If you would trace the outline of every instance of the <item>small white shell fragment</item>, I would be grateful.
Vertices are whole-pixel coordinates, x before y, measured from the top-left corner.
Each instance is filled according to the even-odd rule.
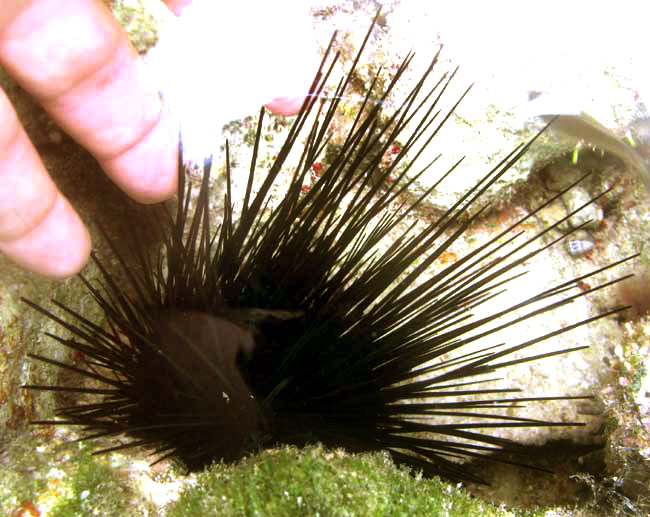
[[[585,240],[569,240],[566,245],[568,253],[574,257],[579,257],[584,255],[593,249],[594,245],[593,241]]]

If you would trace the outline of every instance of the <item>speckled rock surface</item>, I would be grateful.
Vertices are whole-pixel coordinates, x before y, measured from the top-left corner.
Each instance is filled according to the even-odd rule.
[[[595,63],[593,59],[578,60],[569,52],[554,62],[552,51],[544,60],[545,73],[509,75],[515,63],[524,70],[535,68],[536,58],[530,52],[522,58],[507,54],[504,42],[490,51],[483,30],[468,34],[467,17],[423,8],[421,2],[395,1],[384,4],[384,14],[360,69],[360,80],[367,80],[381,62],[390,70],[413,47],[418,55],[397,94],[405,92],[440,45],[444,45],[436,77],[462,66],[441,104],[448,109],[472,81],[478,82],[430,148],[431,156],[444,151],[443,160],[417,188],[424,189],[462,155],[468,155],[457,174],[430,201],[432,210],[419,214],[419,225],[428,223],[513,148],[535,132],[521,121],[526,90],[562,90],[568,84],[574,89],[589,86],[589,95],[581,97],[580,109],[589,111],[619,136],[635,124],[642,109],[636,87],[635,69],[622,54]],[[509,285],[507,292],[493,302],[499,307],[514,304],[528,296],[640,251],[642,257],[598,276],[602,283],[650,264],[650,248],[645,245],[650,234],[649,198],[638,178],[629,175],[618,160],[592,152],[582,152],[576,164],[570,160],[574,142],[560,141],[548,134],[490,196],[494,206],[454,246],[446,261],[464,254],[526,214],[561,189],[561,185],[584,172],[592,173],[573,194],[562,197],[525,223],[523,240],[565,215],[574,207],[607,188],[613,189],[585,212],[592,223],[566,241],[585,242],[575,254],[562,242],[522,265],[527,274]],[[0,412],[1,444],[25,431],[28,419],[52,415],[52,396],[25,392],[19,387],[30,379],[52,382],[51,373],[24,361],[28,351],[66,358],[42,333],[59,331],[50,322],[28,310],[18,301],[22,295],[44,305],[52,296],[94,320],[102,321],[87,292],[75,279],[62,283],[47,282],[19,270],[0,257]],[[598,394],[608,379],[618,344],[625,343],[628,337],[619,316],[611,316],[536,345],[519,357],[588,344],[589,349],[507,369],[497,386],[518,388],[528,396]],[[92,159],[73,145],[15,85],[3,77],[2,82],[52,175],[94,231],[95,220],[116,233],[119,219],[137,218],[138,207],[124,198],[103,176]],[[563,422],[582,421],[586,426],[500,430],[498,435],[536,446],[562,438],[582,445],[603,444],[604,408],[594,401],[549,402],[515,410],[531,418]],[[315,40],[324,47],[335,28],[340,30],[338,49],[344,50],[343,63],[349,63],[376,9],[376,2],[312,2]],[[490,344],[517,344],[627,303],[616,288],[600,291],[490,338]],[[225,133],[232,141],[237,168],[245,171],[251,151],[246,142],[257,106],[241,115],[241,123],[228,126]],[[260,159],[270,160],[286,126],[272,118],[266,121],[270,137]],[[536,38],[516,31],[510,38],[511,49]],[[517,476],[509,472],[500,476],[514,487]],[[503,26],[483,22],[492,33],[503,32]],[[476,311],[477,317],[496,310],[490,305]],[[549,232],[541,242],[549,242],[560,233]],[[85,273],[91,280],[98,274],[91,266]],[[254,35],[242,34],[242,44],[250,42]],[[471,44],[464,49],[457,46],[464,37]],[[240,177],[235,177],[235,188],[244,188]],[[584,291],[597,285],[586,279]],[[560,71],[556,76],[547,71],[556,65]],[[492,23],[506,23],[492,13]],[[96,231],[92,240],[101,247]],[[630,42],[621,42],[620,53]],[[228,81],[238,80],[234,72]],[[574,226],[586,220],[574,219]]]

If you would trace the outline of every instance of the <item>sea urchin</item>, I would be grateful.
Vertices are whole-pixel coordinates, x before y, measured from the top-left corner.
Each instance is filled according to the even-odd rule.
[[[141,446],[153,452],[158,460],[172,456],[193,471],[219,460],[234,461],[248,453],[272,445],[317,442],[354,451],[388,450],[396,462],[455,480],[479,480],[458,461],[479,456],[506,461],[499,453],[521,451],[516,443],[480,432],[489,428],[576,425],[506,415],[505,409],[525,401],[575,397],[515,398],[512,390],[481,387],[485,375],[515,364],[569,351],[554,351],[517,360],[507,356],[619,309],[510,345],[490,346],[474,352],[465,347],[499,330],[560,307],[607,284],[581,291],[576,285],[599,270],[551,287],[513,306],[501,307],[485,318],[474,317],[471,310],[490,301],[517,274],[515,268],[572,232],[566,232],[549,243],[542,242],[570,216],[525,240],[517,229],[553,199],[466,254],[431,274],[426,272],[486,209],[481,197],[521,156],[530,144],[518,147],[437,219],[420,231],[407,222],[438,184],[408,203],[404,195],[423,172],[413,173],[415,161],[449,116],[441,118],[437,105],[451,77],[425,88],[436,60],[390,118],[382,114],[383,104],[412,60],[409,54],[377,101],[371,101],[372,84],[344,141],[322,166],[330,125],[352,76],[352,70],[326,102],[321,99],[332,68],[324,58],[310,92],[282,147],[255,193],[253,189],[264,109],[260,115],[247,188],[241,201],[232,198],[229,158],[226,162],[227,188],[221,220],[216,232],[211,228],[209,210],[209,161],[193,208],[190,202],[193,191],[180,158],[177,208],[151,211],[145,226],[159,232],[162,244],[152,255],[139,244],[138,229],[131,230],[129,257],[108,240],[122,268],[121,281],[93,255],[104,280],[97,286],[80,277],[105,314],[108,325],[100,326],[56,301],[64,317],[30,302],[25,302],[70,331],[72,338],[50,337],[86,357],[83,367],[34,354],[30,357],[81,376],[81,386],[28,385],[31,390],[70,391],[82,397],[77,404],[58,408],[57,418],[33,423],[81,426],[84,440],[124,437],[115,446],[98,452]],[[302,137],[299,161],[280,202],[270,203],[270,190]],[[319,163],[319,175],[310,190],[301,188],[314,163]],[[529,313],[500,320],[528,307]],[[391,243],[383,249],[378,245],[390,235]],[[234,205],[241,207],[236,221]]]

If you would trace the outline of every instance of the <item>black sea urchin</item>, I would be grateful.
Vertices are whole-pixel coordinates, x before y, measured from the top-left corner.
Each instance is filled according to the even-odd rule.
[[[472,309],[491,300],[516,275],[514,268],[553,244],[541,242],[566,219],[523,241],[515,230],[550,201],[456,261],[427,276],[426,272],[485,210],[480,198],[531,145],[517,148],[442,215],[419,232],[406,222],[435,186],[412,202],[401,201],[419,174],[412,174],[414,162],[443,124],[436,106],[447,85],[445,77],[425,91],[433,64],[390,118],[381,118],[382,104],[412,60],[408,55],[377,103],[368,94],[342,145],[307,192],[301,190],[305,177],[323,152],[331,122],[352,75],[341,81],[329,104],[319,100],[332,69],[323,60],[310,95],[256,193],[253,188],[263,109],[260,116],[252,163],[240,214],[235,221],[228,158],[225,203],[219,229],[210,229],[208,163],[193,211],[190,202],[192,190],[179,159],[179,203],[174,211],[152,212],[150,226],[161,232],[162,246],[153,257],[139,244],[136,229],[132,234],[132,260],[110,243],[127,282],[120,282],[93,256],[104,280],[99,287],[80,277],[106,315],[108,325],[103,328],[61,304],[62,318],[32,303],[26,302],[71,332],[72,338],[51,337],[87,358],[84,368],[38,355],[32,357],[83,377],[79,387],[28,385],[29,389],[73,392],[86,397],[77,404],[57,409],[58,419],[34,423],[81,426],[85,440],[122,436],[124,440],[101,452],[140,446],[152,451],[158,460],[172,456],[193,471],[218,460],[233,461],[252,451],[282,443],[301,445],[314,441],[355,451],[387,449],[395,461],[454,480],[477,480],[458,460],[481,456],[506,461],[499,453],[522,450],[514,442],[480,433],[489,428],[578,425],[507,416],[505,410],[518,402],[574,397],[513,398],[507,389],[482,388],[483,376],[507,366],[565,352],[555,351],[522,359],[505,359],[508,355],[612,312],[510,345],[490,346],[474,352],[465,347],[499,330],[559,307],[606,284],[582,292],[575,286],[596,271],[555,286],[483,318],[472,317]],[[277,205],[269,203],[270,191],[310,117],[313,122],[287,190]],[[382,161],[399,136],[400,145],[391,164]],[[391,233],[391,244],[382,251],[378,244]],[[528,306],[529,313],[500,319]]]

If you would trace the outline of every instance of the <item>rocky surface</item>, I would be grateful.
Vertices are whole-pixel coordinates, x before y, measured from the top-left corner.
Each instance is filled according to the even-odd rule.
[[[596,6],[570,15],[552,2],[541,14],[543,32],[531,31],[525,14],[513,19],[513,11],[439,11],[420,2],[387,1],[358,76],[363,87],[382,62],[388,72],[414,47],[418,54],[397,94],[404,93],[442,43],[444,47],[435,77],[461,66],[442,102],[447,110],[474,80],[476,84],[431,146],[431,156],[444,152],[438,166],[416,186],[422,191],[460,157],[467,156],[461,167],[429,201],[428,209],[418,214],[419,224],[430,222],[516,145],[529,138],[540,124],[529,116],[537,109],[527,99],[528,91],[542,91],[560,98],[557,108],[587,111],[620,138],[630,133],[643,153],[647,126],[642,98],[645,79],[635,53],[642,43],[637,13],[642,4],[633,2],[626,13],[604,11]],[[616,158],[591,149],[587,141],[575,160],[575,139],[560,139],[548,132],[488,196],[493,207],[455,245],[446,260],[453,260],[512,224],[583,173],[592,173],[581,185],[524,223],[524,240],[604,189],[612,189],[570,224],[592,221],[584,229],[523,265],[527,273],[494,302],[500,307],[640,251],[641,257],[597,277],[603,283],[623,274],[646,271],[650,260],[645,242],[650,234],[649,197],[640,181]],[[648,357],[647,327],[632,317],[618,314],[536,345],[524,354],[538,354],[588,344],[590,349],[508,369],[499,385],[519,388],[527,395],[596,394],[606,401],[551,402],[531,405],[523,414],[536,419],[586,422],[585,427],[502,430],[501,435],[538,447],[563,439],[586,446],[605,443],[604,425],[617,414],[608,403],[607,390],[619,389],[623,378],[638,374]],[[25,309],[18,299],[23,295],[45,305],[52,296],[91,318],[97,313],[87,293],[75,279],[62,283],[47,282],[23,272],[0,258],[0,385],[2,444],[9,443],[35,415],[51,414],[52,397],[32,395],[18,388],[30,379],[52,380],[24,357],[28,350],[63,358],[43,333],[56,331],[50,323]],[[126,200],[102,175],[94,161],[70,142],[14,83],[3,76],[1,85],[11,98],[52,175],[89,224],[99,220],[110,232],[119,217],[137,217],[138,207]],[[635,303],[642,315],[647,274],[636,281],[637,299],[629,296],[630,289],[610,288],[590,295],[540,318],[534,318],[489,341],[516,344],[623,304]],[[314,2],[309,5],[315,43],[324,48],[335,28],[340,31],[336,48],[343,52],[341,72],[354,54],[377,7],[376,2]],[[226,83],[245,81],[263,86],[268,72],[230,65],[225,76],[217,64],[220,48],[214,49],[215,82],[199,85],[217,104],[206,108],[212,131],[219,132],[229,117],[212,116],[229,97],[219,89]],[[250,152],[246,139],[261,100],[256,98],[226,128],[238,166],[245,170]],[[287,126],[272,118],[266,121],[270,137],[261,159],[270,159]],[[494,474],[494,483],[525,495],[537,491],[518,485],[519,474]],[[231,45],[263,45],[258,31],[240,31]],[[207,81],[205,70],[194,64],[193,74],[174,73],[188,89],[195,81]],[[637,428],[634,440],[640,453],[639,470],[647,471],[643,458],[648,446]],[[573,455],[565,463],[575,463],[557,483],[566,483],[567,476],[584,467]],[[611,476],[625,467],[616,459],[609,461]],[[646,406],[643,389],[635,391],[641,409]],[[266,39],[281,28],[268,22]],[[631,440],[629,428],[617,443]],[[551,232],[541,243],[558,237],[560,232]],[[582,287],[585,291],[596,285],[590,278]],[[576,450],[578,458],[587,457],[587,449]],[[85,274],[92,278],[97,274],[91,265]],[[624,34],[612,32],[621,25],[626,29]],[[510,502],[509,494],[494,495]],[[631,340],[641,344],[632,352]],[[547,492],[559,489],[550,483]],[[602,471],[601,460],[593,470]]]

